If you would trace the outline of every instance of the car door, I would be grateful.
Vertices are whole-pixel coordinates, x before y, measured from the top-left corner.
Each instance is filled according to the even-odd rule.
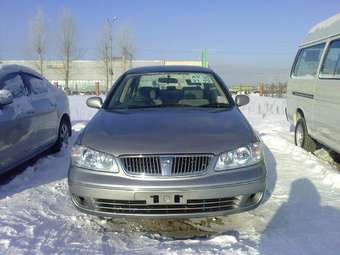
[[[315,99],[316,107],[316,123],[318,128],[318,132],[322,141],[323,142],[330,147],[340,152],[340,38],[330,42],[321,67],[320,69],[319,80],[316,87],[316,94]]]
[[[13,96],[13,103],[0,108],[0,171],[10,167],[23,160],[31,154],[31,145],[34,134],[33,123],[31,118],[33,111],[28,99],[28,89],[25,85],[19,73],[12,73],[5,76],[0,82],[0,89],[5,89],[11,92]]]
[[[56,100],[54,96],[47,85],[47,81],[37,76],[27,73],[22,73],[25,82],[29,88],[30,91],[29,100],[31,104],[34,109],[34,118],[37,125],[36,130],[36,143],[40,148],[49,145],[54,142],[57,138],[58,130],[58,122],[57,105]]]

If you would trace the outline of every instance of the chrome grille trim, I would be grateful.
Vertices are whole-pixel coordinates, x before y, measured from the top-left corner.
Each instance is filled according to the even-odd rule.
[[[151,156],[149,157],[125,157],[121,158],[123,166],[124,169],[127,173],[137,175],[147,174],[152,176],[153,175],[161,175],[160,158],[156,156]]]
[[[240,208],[240,200],[235,197],[225,197],[223,198],[201,199],[195,199],[187,200],[187,204],[147,204],[145,200],[121,200],[99,199],[94,199],[94,208],[96,211],[108,213],[114,213],[150,215],[155,214],[175,214],[196,213],[213,212],[230,210]]]
[[[187,176],[200,175],[206,173],[212,160],[213,156],[212,154],[179,154],[177,155],[133,155],[123,156],[119,157],[122,166],[124,171],[129,175],[159,176],[162,176],[161,161],[162,158],[172,158],[171,176]]]
[[[179,155],[175,157],[174,156],[174,161],[172,169],[172,176],[178,176],[191,175],[205,172],[208,168],[211,158],[211,156],[205,155],[187,155],[181,156],[183,155]]]

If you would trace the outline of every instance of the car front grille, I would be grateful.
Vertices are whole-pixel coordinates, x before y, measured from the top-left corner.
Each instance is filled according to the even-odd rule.
[[[124,156],[120,158],[124,169],[127,174],[134,175],[161,176],[186,176],[199,175],[204,173],[207,171],[213,155],[206,154],[204,155],[200,154],[198,155],[184,155],[162,156]]]
[[[241,201],[236,197],[227,197],[225,198],[201,199],[195,199],[187,200],[187,204],[147,204],[145,200],[121,200],[99,199],[94,199],[94,209],[97,211],[107,213],[134,214],[142,214],[146,215],[161,214],[184,214],[201,213],[208,212],[225,211],[238,208]]]

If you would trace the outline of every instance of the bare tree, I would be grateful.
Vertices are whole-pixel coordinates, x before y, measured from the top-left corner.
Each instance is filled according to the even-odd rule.
[[[76,45],[76,37],[75,39],[76,27],[75,21],[70,11],[65,9],[61,15],[60,24],[60,32],[58,40],[59,44],[59,48],[63,63],[63,70],[65,82],[65,89],[68,90],[69,88],[69,82],[71,71],[72,62],[77,58],[78,52]]]
[[[102,63],[103,69],[103,71],[105,75],[105,85],[106,93],[108,92],[110,84],[112,83],[113,74],[112,61],[112,50],[113,52],[112,45],[113,36],[112,33],[112,27],[109,21],[106,21],[103,27],[99,50],[100,58]]]
[[[131,67],[133,58],[134,58],[135,52],[136,51],[135,40],[133,32],[130,26],[126,25],[125,25],[118,31],[117,40],[117,45],[122,58],[123,68],[124,71]]]
[[[46,53],[46,33],[44,15],[43,11],[40,9],[38,9],[36,14],[33,20],[32,21],[30,30],[29,39],[30,50],[33,54],[35,60],[36,58],[36,66],[40,73],[43,74],[44,72],[44,64]]]

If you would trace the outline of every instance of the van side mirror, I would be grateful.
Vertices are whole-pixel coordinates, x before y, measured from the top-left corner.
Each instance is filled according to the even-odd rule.
[[[236,105],[240,107],[248,104],[250,100],[248,96],[246,95],[237,95],[235,99],[236,103]]]
[[[92,97],[88,98],[86,102],[88,107],[93,108],[100,109],[102,107],[103,103],[102,98],[100,97]]]
[[[1,90],[0,91],[0,107],[3,106],[8,105],[13,103],[13,96],[11,92],[5,89]]]

